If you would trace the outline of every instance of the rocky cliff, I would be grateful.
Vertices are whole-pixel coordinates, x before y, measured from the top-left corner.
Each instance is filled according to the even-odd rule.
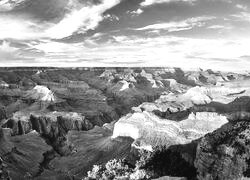
[[[249,163],[250,155],[250,151],[249,147],[250,139],[250,124],[248,120],[246,121],[240,121],[227,124],[212,133],[208,134],[202,139],[198,145],[197,150],[195,165],[198,171],[198,179],[203,180],[211,180],[216,179],[227,180],[225,179],[231,180],[240,179],[244,176],[246,177],[250,177],[250,161]]]
[[[41,170],[40,164],[43,162],[45,153],[52,151],[52,149],[44,140],[40,138],[37,132],[33,131],[25,135],[11,137],[7,129],[0,129],[0,154],[1,158],[5,165],[5,173],[12,179],[18,179],[22,180],[29,179],[38,175]]]

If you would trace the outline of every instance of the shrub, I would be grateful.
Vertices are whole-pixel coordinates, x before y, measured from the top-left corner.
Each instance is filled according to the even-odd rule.
[[[87,180],[138,180],[149,179],[150,176],[149,176],[145,170],[143,170],[136,168],[135,169],[131,168],[127,162],[123,159],[124,160],[121,160],[114,159],[109,161],[104,165],[94,165],[92,170],[88,172],[88,177],[84,179]]]

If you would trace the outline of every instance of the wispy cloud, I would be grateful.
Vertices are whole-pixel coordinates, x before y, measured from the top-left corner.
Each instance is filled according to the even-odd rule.
[[[250,22],[250,13],[248,12],[239,12],[241,13],[230,15],[233,17],[237,19],[238,20]]]
[[[111,21],[119,21],[119,17],[118,17],[114,15],[108,14],[106,15],[102,18],[110,20]]]
[[[39,23],[28,19],[26,19],[23,17],[18,17],[11,15],[3,15],[5,16],[0,16],[0,25],[1,23],[0,30],[0,39],[16,39],[20,40],[31,39],[36,39],[42,37],[46,36],[45,35],[43,32],[44,28],[43,25],[39,25]]]
[[[0,0],[0,54],[0,66],[12,64],[17,65],[80,66],[177,66],[185,68],[197,68],[197,67],[228,70],[241,69],[250,69],[249,57],[250,17],[247,7],[247,3],[243,1],[221,0],[148,0],[139,1],[125,0],[38,0]],[[18,6],[24,1],[24,5]],[[168,33],[177,31],[180,33]]]
[[[246,5],[238,4],[236,4],[236,7],[242,10],[246,11],[248,8]]]
[[[5,41],[3,41],[1,45],[0,43],[0,56],[2,57],[6,57],[4,58],[11,56],[9,55],[13,55],[13,52],[15,55],[15,53],[18,49],[14,47],[12,47],[9,45],[11,44]]]
[[[131,11],[127,11],[127,14],[131,14],[133,16],[137,16],[143,13],[144,12],[140,7],[139,9]]]
[[[147,38],[134,36],[114,36],[115,41],[108,41],[104,43],[94,45],[90,48],[86,46],[86,42],[71,44],[67,44],[58,42],[48,41],[32,46],[39,52],[43,52],[45,56],[37,58],[34,62],[38,63],[44,63],[52,65],[65,66],[69,65],[74,66],[136,66],[174,66],[181,67],[185,69],[198,68],[198,67],[205,68],[209,68],[221,70],[242,70],[250,67],[250,62],[245,61],[243,66],[242,57],[250,56],[249,50],[248,46],[250,42],[249,40],[236,39],[205,39],[195,38],[197,39],[190,38],[167,36],[160,36]]]
[[[136,30],[165,30],[170,32],[186,30],[192,29],[194,27],[199,27],[204,25],[205,21],[211,20],[216,18],[214,17],[210,16],[212,17],[199,17],[191,18],[181,21],[174,21],[165,23],[161,23],[149,25],[141,28],[137,28]]]
[[[8,64],[11,63],[17,63],[17,61],[21,61],[22,62],[27,63],[26,60],[29,60],[33,58],[31,57],[23,56],[22,53],[23,52],[19,50],[21,49],[11,46],[9,42],[5,41],[3,41],[1,45],[0,43],[0,64],[3,63],[9,62],[8,63]]]
[[[192,3],[197,0],[146,0],[142,2],[141,5],[141,6],[146,7],[144,6],[149,6],[155,4],[167,3],[172,2],[185,2]]]
[[[49,37],[57,39],[59,39],[67,37],[80,30],[81,32],[85,32],[88,30],[96,28],[98,26],[99,22],[103,20],[103,16],[102,14],[107,10],[120,3],[120,0],[103,0],[101,4],[96,5],[86,6],[82,8],[79,10],[73,10],[70,14],[66,15],[66,17],[58,23],[56,24],[52,27],[47,30],[46,33]]]
[[[233,27],[230,25],[225,25],[215,24],[207,27],[208,29],[219,30],[231,30]],[[222,31],[217,31],[220,32]]]
[[[112,17],[106,17],[102,14],[107,10],[120,3],[120,0],[102,0],[101,3],[97,4],[88,3],[84,4],[80,4],[79,2],[71,0],[65,8],[71,13],[66,14],[62,20],[58,22],[53,22],[40,21],[35,19],[31,16],[19,16],[8,14],[0,14],[0,39],[16,39],[20,40],[37,39],[42,39],[46,38],[53,39],[59,39],[70,36],[76,32],[81,32],[83,33],[91,29],[95,29],[101,21],[105,18],[114,18]],[[10,3],[13,1],[4,1],[0,3],[0,10],[4,8],[10,10],[15,4],[11,6]],[[24,1],[19,0],[15,3],[19,4]],[[82,6],[80,10],[78,6]],[[76,4],[78,5],[76,8]]]

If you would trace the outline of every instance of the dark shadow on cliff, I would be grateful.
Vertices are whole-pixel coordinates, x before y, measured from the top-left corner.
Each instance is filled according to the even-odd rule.
[[[204,105],[200,105],[194,106],[193,111],[198,111],[196,112],[203,111],[214,112],[223,113],[227,113],[240,112],[238,111],[245,112],[250,112],[250,97],[248,96],[241,96],[243,97],[238,97],[233,101],[227,104],[225,104],[217,102],[212,102],[208,104]]]
[[[194,162],[196,155],[196,150],[199,139],[188,144],[178,145],[174,145],[167,148],[165,147],[156,147],[154,152],[150,153],[143,152],[140,161],[141,165],[140,165],[142,169],[146,169],[148,171],[153,172],[154,176],[157,177],[167,176],[176,177],[186,177],[191,180],[195,180],[196,178],[197,172],[195,167],[194,166]]]

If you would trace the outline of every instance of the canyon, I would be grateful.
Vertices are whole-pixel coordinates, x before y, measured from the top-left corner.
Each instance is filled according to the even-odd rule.
[[[34,68],[0,68],[0,169],[0,179],[35,179],[39,180],[54,179],[84,179],[95,164],[104,164],[113,159],[126,159],[133,167],[140,158],[139,151],[145,151],[156,155],[147,161],[143,167],[147,170],[155,172],[155,178],[162,178],[183,179],[182,177],[189,179],[238,179],[250,176],[249,172],[250,158],[248,146],[250,134],[249,126],[250,108],[250,74],[246,73],[216,72],[209,70],[184,71],[179,68]],[[161,162],[164,168],[158,168]],[[161,151],[156,151],[160,147]]]

